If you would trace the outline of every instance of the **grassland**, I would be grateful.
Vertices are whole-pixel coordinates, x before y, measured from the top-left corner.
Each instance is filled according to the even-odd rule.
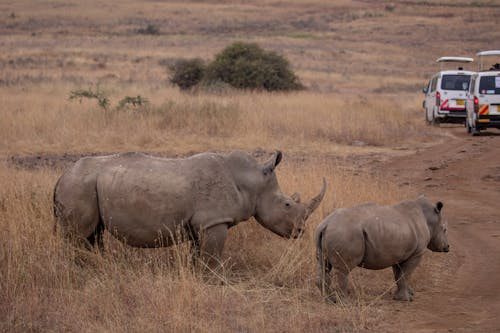
[[[350,303],[332,306],[322,302],[314,284],[315,262],[312,241],[313,228],[335,208],[367,201],[386,203],[415,196],[415,188],[392,183],[389,174],[360,174],[351,161],[375,154],[396,154],[407,149],[444,139],[438,130],[424,127],[419,89],[437,68],[433,62],[440,55],[470,55],[488,48],[498,35],[495,12],[499,9],[494,1],[436,1],[414,2],[329,1],[171,2],[137,2],[65,1],[61,0],[0,2],[0,159],[0,331],[241,331],[340,332],[389,327],[400,331],[402,323],[391,323],[391,314],[399,309],[390,302],[391,273],[360,271],[353,274],[354,295]],[[305,238],[290,242],[274,236],[251,221],[231,230],[224,254],[227,269],[222,277],[223,285],[208,283],[187,264],[188,248],[184,245],[169,249],[145,250],[131,249],[107,237],[107,254],[85,253],[70,246],[53,234],[52,188],[64,164],[48,167],[34,163],[24,167],[12,162],[12,156],[57,156],[137,150],[168,156],[182,156],[201,151],[228,151],[234,149],[269,152],[281,148],[285,157],[277,175],[286,194],[299,190],[305,198],[317,193],[323,174],[330,185],[325,202],[311,218]],[[226,45],[237,40],[252,41],[286,56],[308,90],[291,94],[273,94],[256,92],[182,93],[168,84],[167,65],[179,58],[199,57],[209,60]],[[441,282],[449,260],[429,255],[417,272],[414,283],[418,291]],[[90,88],[103,90],[110,98],[112,108],[105,112],[93,101],[68,100],[72,90]],[[138,95],[146,97],[151,105],[135,110],[113,110],[122,97]],[[154,36],[137,33],[152,23],[160,32]]]

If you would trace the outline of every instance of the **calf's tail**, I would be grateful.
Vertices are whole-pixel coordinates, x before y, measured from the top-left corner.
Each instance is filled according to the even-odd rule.
[[[324,231],[326,228],[326,223],[322,223],[318,228],[315,235],[316,254],[318,263],[318,276],[317,285],[321,292],[321,295],[324,296],[327,294],[329,287],[326,281],[330,281],[327,278],[327,274],[329,274],[332,268],[332,266],[329,262],[324,252],[323,241]]]

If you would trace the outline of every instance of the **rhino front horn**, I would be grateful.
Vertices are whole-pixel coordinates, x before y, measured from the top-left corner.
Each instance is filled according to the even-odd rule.
[[[319,205],[323,199],[326,191],[326,180],[323,176],[323,185],[321,190],[319,194],[315,197],[310,200],[306,207],[305,221],[309,216],[310,216]]]

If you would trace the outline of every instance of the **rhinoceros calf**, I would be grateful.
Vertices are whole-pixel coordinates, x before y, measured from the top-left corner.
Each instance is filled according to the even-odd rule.
[[[348,275],[351,270],[357,266],[374,270],[386,268],[392,266],[397,289],[393,299],[408,301],[413,300],[413,290],[407,286],[407,280],[421,260],[426,248],[436,252],[449,252],[449,247],[446,231],[446,225],[441,222],[441,210],[443,205],[440,201],[435,205],[422,195],[416,200],[405,201],[389,206],[381,206],[374,204],[366,204],[350,208],[340,209],[330,215],[317,227],[315,235],[318,263],[318,285],[323,295],[332,301],[347,294]],[[338,284],[336,288],[331,288],[330,272],[332,267]]]
[[[238,151],[228,154],[204,153],[181,159],[169,159],[149,156],[141,153],[130,153],[83,158],[59,178],[54,191],[54,212],[57,224],[64,235],[78,238],[93,246],[102,244],[102,233],[106,229],[119,239],[132,246],[141,247],[152,247],[167,246],[191,239],[195,250],[204,255],[207,260],[218,260],[222,251],[228,229],[253,216],[261,225],[279,235],[287,238],[299,236],[304,228],[306,220],[322,201],[326,186],[324,179],[321,192],[306,204],[300,203],[300,195],[296,193],[290,197],[283,194],[280,190],[274,170],[281,161],[282,153],[278,151],[265,163],[261,165],[253,157],[243,152]]]

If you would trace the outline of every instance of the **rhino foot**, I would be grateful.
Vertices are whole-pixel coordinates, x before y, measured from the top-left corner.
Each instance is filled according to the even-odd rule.
[[[413,301],[413,291],[407,290],[403,290],[405,291],[397,291],[394,296],[393,299],[395,300],[402,301],[406,301],[410,302]]]

